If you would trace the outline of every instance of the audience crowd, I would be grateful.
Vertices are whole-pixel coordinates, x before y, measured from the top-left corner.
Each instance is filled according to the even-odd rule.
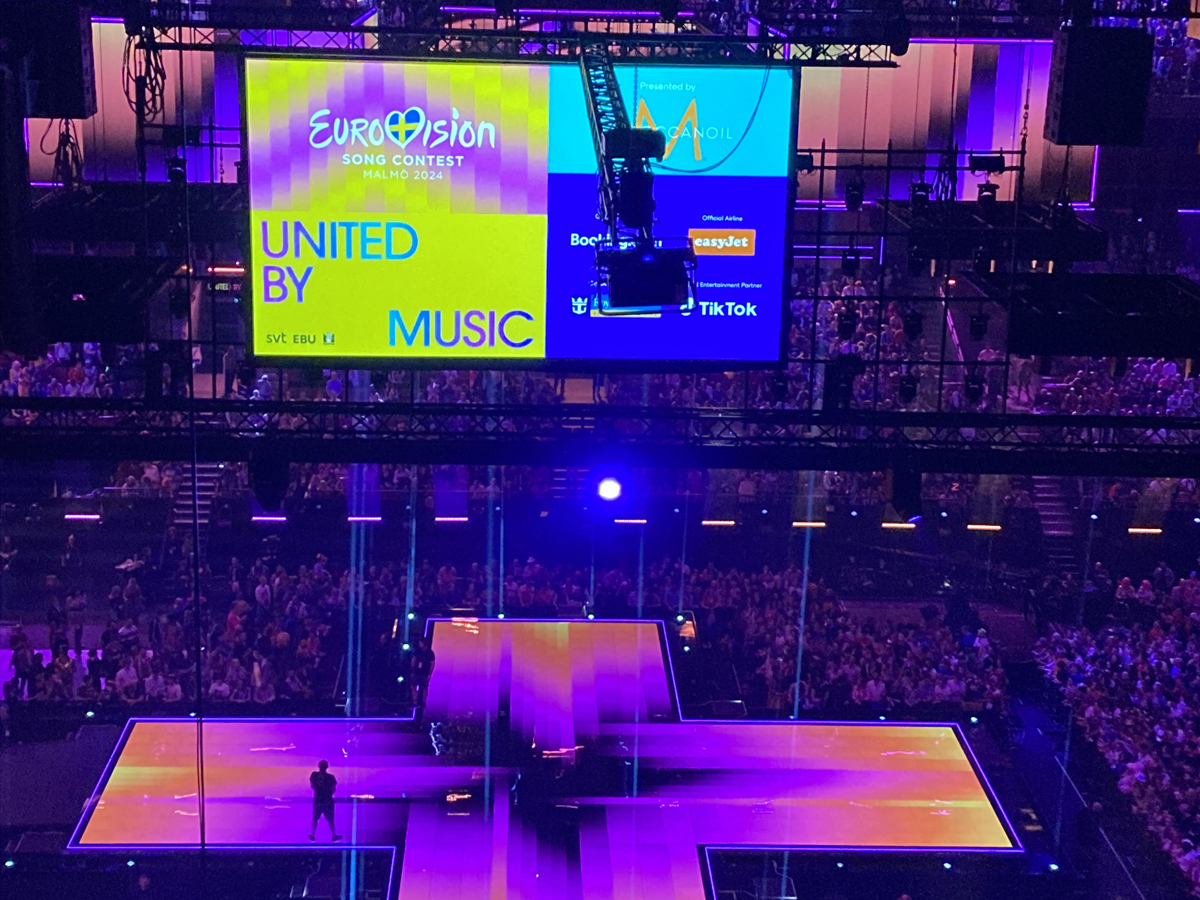
[[[194,701],[200,693],[208,701],[268,704],[279,698],[304,701],[320,696],[331,697],[341,650],[329,659],[330,642],[345,634],[348,575],[333,576],[322,557],[290,576],[267,554],[248,566],[234,558],[221,579],[205,568],[201,576],[199,652],[197,651],[196,608],[185,556],[191,547],[170,528],[167,537],[168,546],[162,566],[155,566],[143,551],[134,554],[118,567],[114,585],[102,603],[90,604],[81,592],[67,591],[63,600],[57,582],[48,583],[49,658],[34,648],[21,625],[15,628],[10,643],[12,658],[4,689],[8,700],[109,702],[166,706]],[[84,614],[103,611],[111,617],[93,646],[85,647]]]
[[[917,622],[874,620],[853,612],[826,581],[805,582],[798,567],[751,571],[663,559],[638,572],[620,566],[596,570],[534,559],[513,560],[493,574],[485,565],[416,564],[411,586],[406,562],[382,562],[355,574],[322,554],[298,565],[276,538],[193,579],[188,536],[170,527],[157,554],[140,549],[114,568],[104,599],[90,600],[70,582],[79,552],[68,538],[58,574],[46,579],[48,652],[39,651],[20,625],[11,632],[11,668],[2,674],[5,707],[71,702],[152,712],[193,709],[199,696],[210,709],[232,710],[237,704],[273,712],[330,709],[338,696],[351,602],[361,604],[366,692],[400,707],[406,698],[395,686],[405,658],[398,643],[418,641],[428,616],[503,613],[508,617],[650,617],[673,623],[679,610],[691,612],[696,624],[682,626],[711,685],[743,700],[756,715],[865,717],[908,714],[929,717],[1006,711],[1006,678],[994,640],[965,602],[949,597],[945,609],[930,603]],[[1035,656],[1106,759],[1154,836],[1200,890],[1200,701],[1200,576],[1178,577],[1162,562],[1143,578],[1114,578],[1097,562],[1081,585],[1073,575],[1047,576],[1038,591],[1049,610]],[[339,490],[344,474],[335,466],[297,467],[293,480],[306,491]],[[876,478],[832,472],[823,474],[824,490],[866,496],[881,489]],[[153,485],[168,476],[165,466],[124,464],[117,481]],[[929,480],[928,491],[951,499],[979,485],[948,476]],[[761,495],[774,485],[749,471],[732,473],[733,490]],[[414,472],[397,465],[384,474],[400,483]],[[109,616],[102,630],[85,628],[99,613]],[[231,484],[238,483],[238,467],[229,466]],[[15,551],[6,540],[4,560]]]
[[[779,371],[593,375],[590,397],[573,394],[568,398],[610,405],[775,409],[804,409],[842,406],[897,411],[997,412],[1004,408],[1041,413],[1200,416],[1200,381],[1187,361],[1144,358],[1117,360],[1056,357],[1046,370],[1045,361],[1014,358],[1007,362],[987,333],[989,316],[954,312],[947,342],[943,339],[941,307],[915,298],[945,296],[947,284],[879,267],[868,259],[849,267],[831,260],[818,271],[802,262],[793,270],[786,367]],[[253,401],[294,400],[317,402],[554,405],[567,400],[567,376],[544,372],[460,370],[432,371],[283,370],[246,368],[232,346],[217,360],[218,372],[196,377],[203,386],[214,380],[217,396]],[[0,397],[126,397],[183,395],[189,371],[185,354],[171,355],[151,344],[151,359],[162,359],[162,384],[146,391],[145,354],[140,346],[57,343],[42,357],[27,361],[8,354],[0,357]],[[304,420],[302,414],[272,414],[270,424],[283,430],[298,427]],[[984,332],[972,334],[972,318],[981,320]]]
[[[55,576],[46,583],[49,656],[35,648],[20,625],[14,630],[4,692],[8,701],[80,701],[147,706],[189,705],[200,694],[206,702],[270,704],[277,700],[331,702],[337,689],[351,596],[362,597],[365,656],[372,690],[391,696],[410,589],[405,564],[378,564],[357,575],[318,554],[311,565],[284,566],[278,540],[267,539],[252,564],[234,557],[220,574],[203,567],[200,575],[199,636],[189,563],[190,543],[171,526],[157,562],[148,551],[138,551],[117,567],[109,593],[97,603]],[[641,579],[621,567],[598,571],[542,563],[531,557],[505,565],[502,577],[475,563],[460,572],[453,565],[418,564],[410,591],[415,628],[430,615],[504,613],[509,617],[646,616],[671,620],[679,609],[693,610],[704,645],[736,671],[747,701],[778,715],[793,710],[875,711],[940,703],[1000,706],[1004,682],[993,647],[976,621],[952,627],[928,609],[920,626],[858,622],[825,584],[809,584],[806,652],[801,681],[796,680],[799,608],[804,590],[799,568],[755,572],[687,567],[671,561],[648,565]],[[84,619],[102,612],[110,617],[96,640],[85,641]]]
[[[1200,379],[1186,361],[1143,358],[1129,359],[1125,371],[1118,374],[1107,361],[1081,358],[1055,359],[1051,376],[1040,378],[1040,384],[1033,390],[1030,405],[1035,413],[1097,415],[1200,416]]]
[[[1195,572],[1177,581],[1167,565],[1159,564],[1152,576],[1137,583],[1131,577],[1120,578],[1114,586],[1100,567],[1093,575],[1115,599],[1113,613],[1093,628],[1056,625],[1038,643],[1034,653],[1049,678],[1058,686],[1087,737],[1093,741],[1118,776],[1118,785],[1164,848],[1200,892],[1200,709],[1200,581]]]

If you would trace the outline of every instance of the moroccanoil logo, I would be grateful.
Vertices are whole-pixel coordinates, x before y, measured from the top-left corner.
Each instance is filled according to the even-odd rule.
[[[698,162],[702,160],[702,151],[701,140],[710,141],[733,140],[733,134],[729,128],[718,125],[702,126],[699,120],[697,102],[694,96],[688,104],[677,124],[671,127],[657,124],[644,98],[639,98],[633,127],[654,129],[663,131],[667,139],[665,150],[664,161],[670,158],[677,143],[681,138],[691,140],[693,159]]]

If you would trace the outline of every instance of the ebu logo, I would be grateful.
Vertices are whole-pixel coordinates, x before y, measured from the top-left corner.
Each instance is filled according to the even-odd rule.
[[[516,339],[508,333],[514,318],[533,323],[534,317],[525,311],[512,310],[497,316],[496,311],[471,310],[464,313],[458,310],[453,311],[453,331],[448,337],[445,333],[449,328],[449,313],[443,318],[443,311],[422,310],[418,313],[410,328],[406,325],[403,313],[392,309],[389,313],[389,346],[396,347],[398,334],[407,346],[411,347],[419,340],[424,347],[431,347],[431,336],[440,347],[452,347],[462,343],[471,348],[496,347],[498,341],[509,348],[520,349],[532,343],[533,337]]]

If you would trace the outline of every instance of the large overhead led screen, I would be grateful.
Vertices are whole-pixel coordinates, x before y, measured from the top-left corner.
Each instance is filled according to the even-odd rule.
[[[596,308],[594,244],[606,231],[597,217],[597,170],[580,70],[578,66],[259,58],[246,61],[245,94],[251,206],[253,350],[260,357],[411,362],[531,363],[539,361],[770,362],[780,357],[785,245],[794,105],[792,72],[784,68],[618,66],[625,102],[638,127],[662,129],[667,135],[667,156],[656,169],[657,237],[693,237],[698,256],[699,308],[685,315],[602,317]]]

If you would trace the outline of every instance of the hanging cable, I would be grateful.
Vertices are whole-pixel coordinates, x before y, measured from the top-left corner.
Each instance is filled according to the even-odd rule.
[[[58,144],[56,149],[52,179],[70,189],[83,181],[83,160],[82,151],[76,134],[73,119],[62,119]]]
[[[867,132],[867,126],[869,110],[869,96],[871,71],[869,67],[866,71],[864,105],[864,112],[862,132],[860,152],[860,166],[865,165],[865,148]]]
[[[38,144],[42,154],[49,156],[53,152],[53,161],[51,182],[71,188],[80,183],[83,177],[83,157],[73,119],[50,119]],[[47,148],[46,141],[57,121],[59,128],[56,145],[52,151]]]
[[[756,102],[745,127],[741,135],[726,155],[716,162],[704,167],[696,169],[682,169],[669,166],[650,160],[651,169],[655,171],[673,172],[687,174],[698,174],[710,172],[718,168],[730,159],[738,150],[748,135],[754,123],[767,89],[769,78],[772,70],[769,62],[764,68],[762,81]],[[636,105],[634,115],[636,122]]]
[[[163,111],[165,99],[166,68],[152,29],[148,27],[139,36],[126,36],[123,56],[122,87],[130,109],[137,113],[137,78],[145,77],[145,115],[149,120]]]
[[[955,200],[957,196],[957,182],[958,178],[956,133],[957,125],[957,84],[958,54],[961,24],[961,16],[956,12],[955,19],[955,34],[952,47],[952,67],[950,83],[950,126],[947,145],[940,158],[933,188],[933,196],[935,200],[946,202]]]
[[[1026,75],[1026,90],[1023,109],[1022,120],[1019,137],[1023,143],[1028,136],[1031,95],[1033,79],[1033,54],[1031,49],[1027,49],[1026,53],[1028,57],[1028,61]]]

